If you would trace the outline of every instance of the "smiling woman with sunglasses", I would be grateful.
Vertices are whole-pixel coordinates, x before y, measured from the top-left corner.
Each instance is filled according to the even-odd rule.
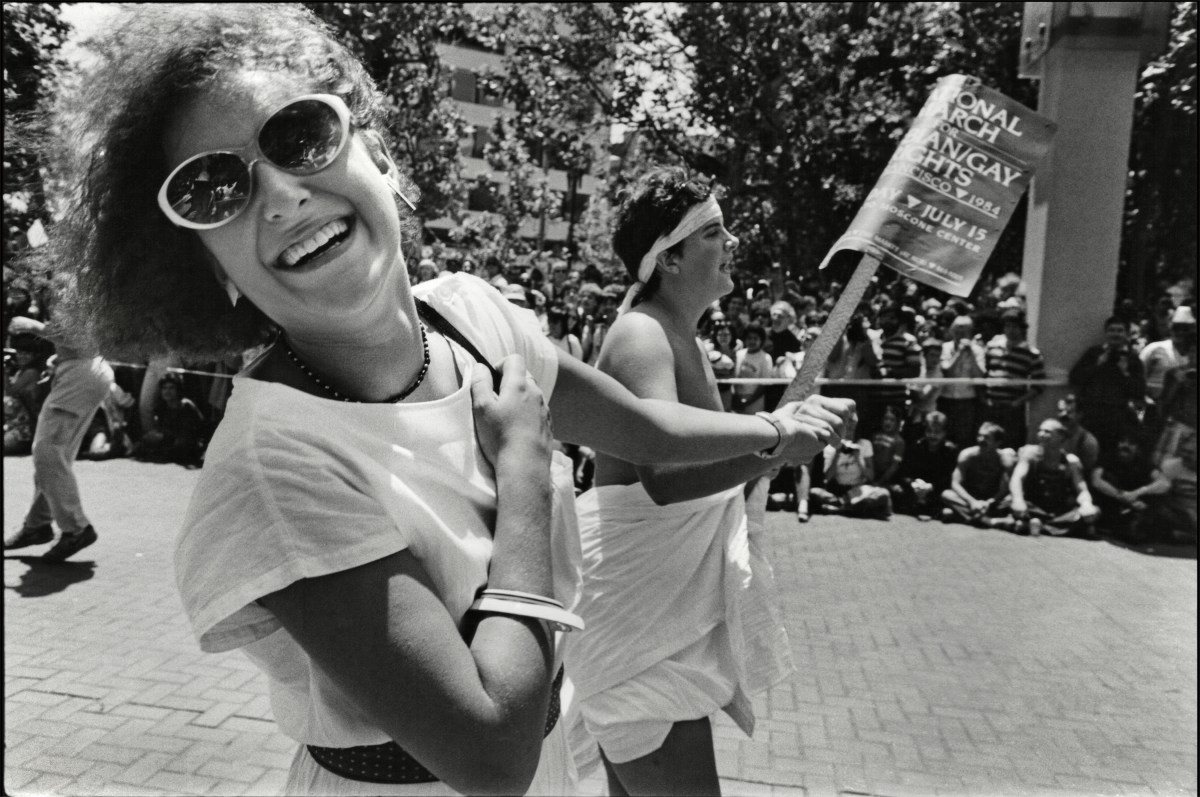
[[[77,309],[104,352],[222,356],[270,343],[238,376],[177,541],[176,575],[185,610],[205,651],[243,650],[267,676],[275,719],[300,744],[286,788],[288,794],[569,793],[575,777],[560,716],[561,635],[578,627],[579,553],[569,463],[551,457],[549,413],[560,440],[592,446],[629,462],[702,461],[768,451],[779,456],[810,456],[836,437],[842,422],[811,402],[782,409],[771,419],[723,415],[635,397],[615,381],[555,350],[535,320],[476,277],[458,275],[410,286],[404,250],[420,243],[416,188],[399,172],[381,133],[382,99],[358,62],[306,10],[276,5],[147,5],[123,13],[105,45],[113,60],[89,79],[82,126],[100,133],[83,178],[83,199],[53,236],[53,265],[77,274]]]

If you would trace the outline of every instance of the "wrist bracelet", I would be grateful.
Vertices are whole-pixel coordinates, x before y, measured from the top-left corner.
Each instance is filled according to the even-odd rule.
[[[765,459],[775,458],[781,455],[786,447],[787,437],[781,422],[774,416],[770,413],[763,411],[754,413],[756,416],[762,418],[772,425],[778,436],[778,440],[774,446],[757,452],[755,452],[756,456]]]
[[[526,592],[488,587],[483,589],[479,593],[479,597],[493,597],[556,607],[560,609],[566,608],[561,602],[553,598]]]
[[[524,602],[495,597],[479,597],[468,610],[533,618],[547,621],[553,630],[567,632],[574,630],[584,630],[584,623],[580,617],[561,608],[539,603]]]

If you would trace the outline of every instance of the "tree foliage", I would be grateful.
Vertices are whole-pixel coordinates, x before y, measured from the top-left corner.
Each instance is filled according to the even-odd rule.
[[[366,69],[387,97],[387,125],[393,145],[393,157],[421,188],[422,196],[416,212],[427,222],[445,215],[459,219],[467,187],[461,174],[460,141],[472,131],[447,94],[450,75],[439,54],[438,43],[472,40],[482,34],[478,20],[459,3],[308,3],[308,7],[340,33],[342,40],[363,59]]]
[[[12,257],[27,247],[26,232],[35,221],[50,222],[42,171],[42,160],[34,143],[43,105],[51,96],[56,76],[62,65],[60,51],[71,29],[61,16],[61,3],[5,3],[3,7],[3,91],[4,113],[3,180],[3,253],[6,265],[12,262]]]
[[[637,18],[630,24],[640,42],[658,41],[658,47],[641,47],[637,58],[650,61],[654,70],[683,69],[690,78],[690,103],[672,108],[672,121],[665,125],[652,120],[646,128],[659,150],[717,178],[726,186],[737,232],[743,239],[743,259],[760,274],[778,262],[791,277],[813,270],[847,225],[939,77],[956,73],[974,74],[986,84],[1020,100],[1034,102],[1034,88],[1017,80],[1016,69],[1021,9],[1017,3],[822,3],[816,4],[712,3],[682,5],[678,14]],[[1020,235],[995,255],[1019,263]],[[654,89],[656,103],[668,106],[673,87],[667,84]]]
[[[1187,277],[1194,279],[1197,261],[1197,97],[1196,2],[1175,3],[1168,47],[1160,57],[1149,64],[1140,77],[1136,99],[1127,196],[1122,243],[1122,294],[1140,304],[1155,298],[1167,282]]]

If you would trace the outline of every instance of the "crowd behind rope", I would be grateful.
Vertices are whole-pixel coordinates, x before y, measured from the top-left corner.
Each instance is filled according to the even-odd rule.
[[[808,467],[784,470],[771,482],[771,506],[794,511],[801,523],[817,512],[885,519],[895,512],[1023,533],[1097,535],[1101,530],[1132,542],[1195,538],[1196,331],[1194,285],[1189,279],[1164,288],[1151,306],[1122,303],[1069,374],[1070,392],[1049,418],[1030,418],[1029,403],[1043,391],[1046,378],[1043,354],[1027,340],[1023,289],[1018,275],[1005,274],[980,287],[971,301],[948,297],[904,278],[883,276],[873,284],[824,368],[821,392],[858,401],[859,427],[837,451],[828,450]],[[736,289],[707,311],[699,327],[727,411],[751,414],[775,408],[835,303],[841,286],[813,279],[776,286],[735,273]],[[127,457],[198,467],[229,395],[230,379],[243,363],[236,360],[212,363],[113,363],[116,379],[84,438],[81,458]],[[413,269],[414,284],[458,271],[478,274],[499,289],[509,301],[535,311],[554,345],[593,365],[627,288],[622,278],[592,266],[573,270],[563,261],[547,260],[536,266],[507,267],[494,257],[477,265],[468,258],[439,263],[425,257]],[[40,407],[53,377],[54,345],[30,334],[6,334],[4,455],[28,454]],[[14,285],[6,293],[6,318],[45,317],[26,290]],[[567,445],[579,491],[592,486],[593,452]]]

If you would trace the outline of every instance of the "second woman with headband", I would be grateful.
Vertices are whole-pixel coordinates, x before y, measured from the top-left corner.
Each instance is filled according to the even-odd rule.
[[[612,795],[720,794],[709,717],[724,708],[747,734],[754,728],[749,695],[785,678],[792,669],[787,637],[771,599],[771,570],[750,539],[743,488],[788,460],[779,449],[706,464],[632,463],[605,453],[597,454],[596,488],[577,498],[584,563],[584,595],[579,608],[587,629],[573,636],[565,657],[585,735],[574,729],[579,761],[588,763],[589,735],[599,744]],[[617,213],[612,246],[636,281],[602,349],[598,367],[640,397],[706,409],[723,409],[697,325],[707,307],[733,289],[732,264],[738,241],[724,226],[722,211],[711,188],[675,167],[650,172],[634,185]],[[853,412],[852,401],[816,397],[808,408],[838,429]]]

